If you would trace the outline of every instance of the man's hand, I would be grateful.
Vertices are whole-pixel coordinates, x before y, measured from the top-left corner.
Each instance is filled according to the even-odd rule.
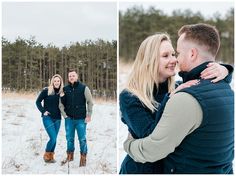
[[[86,116],[85,121],[85,123],[87,123],[91,121],[91,116]]]

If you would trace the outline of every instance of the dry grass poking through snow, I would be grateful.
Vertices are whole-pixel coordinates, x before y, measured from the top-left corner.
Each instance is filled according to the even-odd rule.
[[[13,92],[7,91],[9,92],[3,92],[2,95],[3,100],[5,98],[13,98],[18,99],[22,98],[32,100],[36,100],[37,96],[38,96],[39,92]],[[98,104],[111,103],[116,103],[116,99],[107,99],[107,100],[104,98],[93,98],[94,103]]]

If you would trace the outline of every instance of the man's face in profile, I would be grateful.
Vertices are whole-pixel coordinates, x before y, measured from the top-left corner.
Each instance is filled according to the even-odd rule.
[[[178,64],[180,71],[189,71],[190,66],[191,64],[190,62],[191,58],[190,60],[191,54],[189,44],[188,44],[189,42],[184,39],[185,34],[181,34],[177,42],[177,49],[176,49],[178,57],[177,55],[177,58]]]

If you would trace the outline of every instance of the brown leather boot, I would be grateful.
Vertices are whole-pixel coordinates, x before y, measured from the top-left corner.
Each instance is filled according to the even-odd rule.
[[[51,152],[45,152],[43,158],[46,163],[48,163],[51,159]]]
[[[52,163],[55,163],[56,161],[54,158],[54,152],[50,152],[50,154],[51,160],[48,162]]]
[[[74,152],[67,152],[67,161],[73,161],[74,159]]]
[[[80,162],[79,168],[80,167],[86,166],[86,153],[81,153]]]
[[[73,161],[74,157],[74,152],[67,152],[67,158],[62,161],[61,164],[62,165],[66,164],[68,162]]]

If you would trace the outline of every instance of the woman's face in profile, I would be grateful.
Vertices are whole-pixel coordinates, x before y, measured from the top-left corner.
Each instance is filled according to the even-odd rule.
[[[55,88],[59,88],[61,83],[60,78],[56,77],[55,77],[53,81],[53,87]]]
[[[165,80],[170,77],[175,75],[175,69],[177,62],[177,60],[175,56],[175,52],[173,48],[171,43],[168,41],[163,41],[160,46],[160,53],[159,70],[159,74],[160,80]]]

